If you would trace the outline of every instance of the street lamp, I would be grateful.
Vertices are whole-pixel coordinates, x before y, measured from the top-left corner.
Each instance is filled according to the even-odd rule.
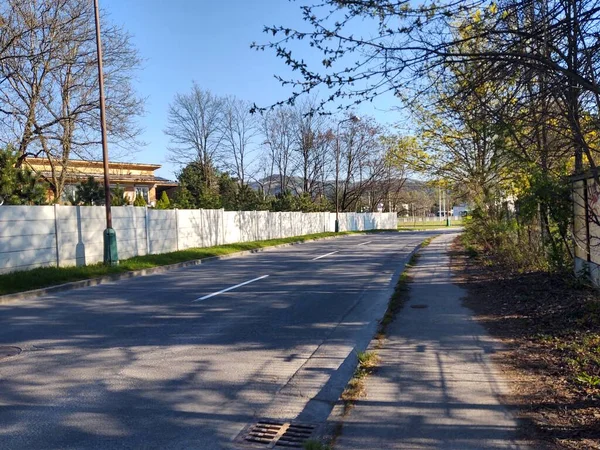
[[[105,192],[106,228],[104,232],[104,263],[107,265],[118,265],[117,239],[115,231],[112,226],[111,202],[108,155],[106,129],[105,106],[104,83],[102,61],[102,50],[100,28],[100,22],[98,0],[94,0],[95,23],[96,35],[97,57],[99,89],[101,137],[103,153],[104,186]]]
[[[339,135],[340,125],[345,122],[350,121],[355,123],[360,121],[360,118],[357,116],[352,114],[349,117],[338,122],[337,126],[336,139],[336,160],[335,183],[335,206],[336,210],[335,227],[335,232],[338,233],[339,231],[339,199],[338,192],[340,153],[340,144]]]

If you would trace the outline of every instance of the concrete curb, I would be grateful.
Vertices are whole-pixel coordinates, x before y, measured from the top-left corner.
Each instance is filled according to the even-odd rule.
[[[0,296],[0,305],[2,305],[21,300],[25,300],[40,297],[46,295],[113,282],[130,278],[150,275],[164,273],[171,270],[194,266],[220,260],[238,257],[261,252],[271,249],[281,248],[318,241],[338,239],[349,235],[332,236],[271,246],[257,249],[237,252],[225,255],[209,257],[201,259],[186,261],[179,263],[117,274],[65,283],[50,287],[4,295]],[[371,234],[366,232],[362,233],[351,233],[351,235],[366,235]]]

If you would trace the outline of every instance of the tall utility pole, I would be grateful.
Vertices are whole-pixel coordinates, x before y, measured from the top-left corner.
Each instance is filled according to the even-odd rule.
[[[444,215],[446,218],[446,226],[449,227],[450,225],[450,217],[448,214],[448,209],[450,206],[450,202],[446,199],[448,199],[448,192],[445,188],[444,191]]]
[[[105,103],[104,85],[102,59],[102,51],[100,27],[100,18],[99,13],[98,0],[94,0],[95,23],[96,31],[97,57],[99,89],[101,131],[101,137],[103,153],[104,187],[105,193],[106,227],[104,234],[104,264],[109,265],[118,265],[117,239],[116,233],[112,226],[111,201],[108,153],[106,130]]]
[[[441,222],[442,218],[442,200],[441,187],[441,183],[438,187],[438,201],[439,219]]]

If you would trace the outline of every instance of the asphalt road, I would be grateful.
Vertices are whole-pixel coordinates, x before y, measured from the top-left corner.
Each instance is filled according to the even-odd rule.
[[[23,351],[20,355],[0,360],[0,449],[219,449],[238,448],[231,440],[255,418],[294,419],[310,422],[324,422],[352,373],[356,350],[364,349],[373,335],[407,256],[428,233],[380,233],[368,235],[355,235],[282,248],[145,277],[130,279],[0,306],[0,346],[19,346]]]

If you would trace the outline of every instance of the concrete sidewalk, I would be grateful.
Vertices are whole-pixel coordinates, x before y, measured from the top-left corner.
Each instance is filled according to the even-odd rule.
[[[335,450],[357,449],[457,449],[524,449],[528,447],[517,439],[517,422],[499,402],[498,397],[506,388],[508,382],[491,364],[487,355],[494,352],[497,345],[474,319],[470,310],[461,306],[461,299],[466,293],[452,283],[447,250],[456,234],[437,237],[427,248],[423,249],[417,265],[411,272],[413,281],[408,302],[388,329],[388,337],[378,352],[381,359],[380,368],[365,381],[367,394],[343,420],[344,424],[341,435],[334,446]]]

